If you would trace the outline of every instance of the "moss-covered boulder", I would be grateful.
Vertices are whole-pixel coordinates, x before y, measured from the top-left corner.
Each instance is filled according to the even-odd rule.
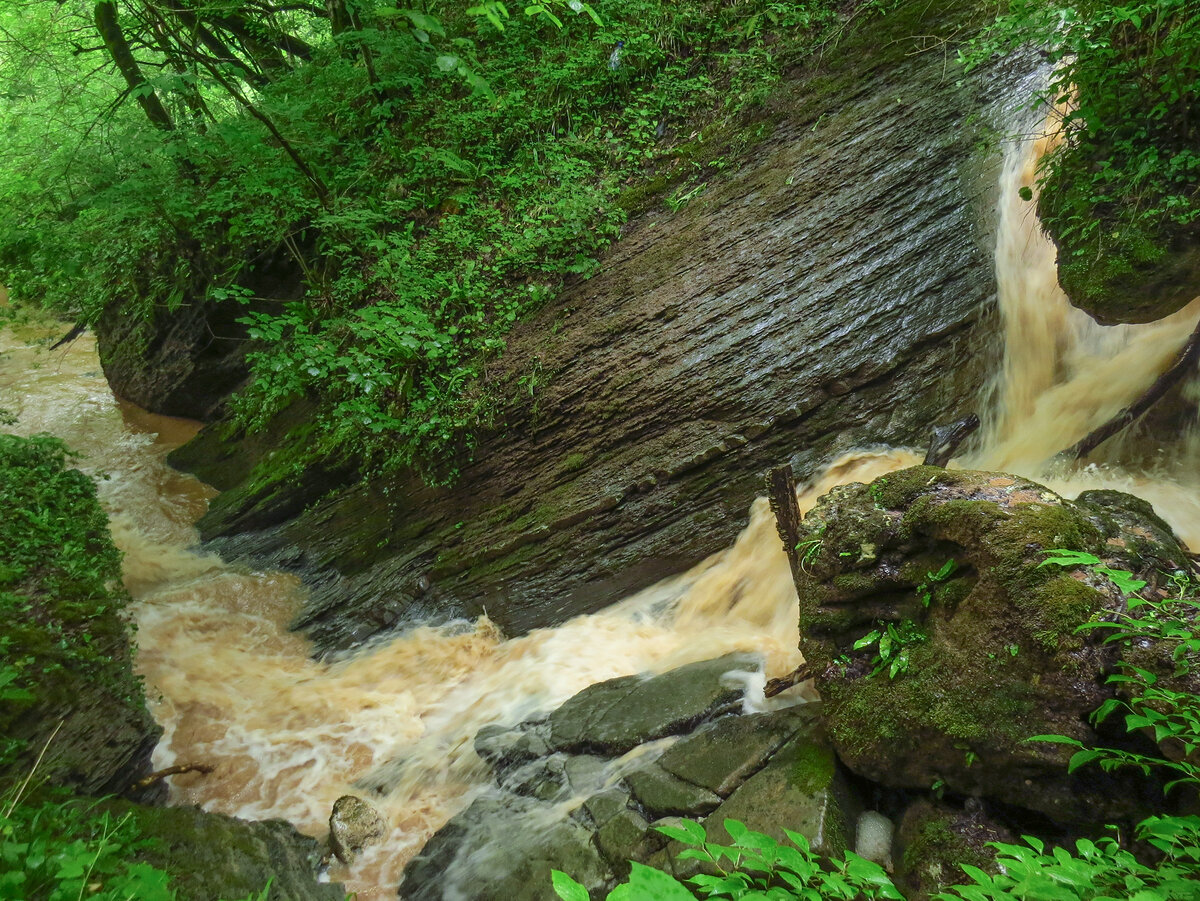
[[[318,882],[317,869],[322,847],[316,840],[300,834],[282,819],[254,822],[188,807],[150,807],[113,801],[106,806],[118,815],[128,814],[148,841],[137,850],[137,858],[170,874],[170,883],[180,901],[257,898],[270,881],[269,901],[343,901],[346,891],[338,884]]]
[[[1017,837],[1012,831],[989,816],[981,803],[972,800],[962,807],[922,798],[905,811],[896,840],[896,865],[895,880],[909,901],[924,901],[948,886],[970,882],[962,865],[973,866],[991,874],[997,872],[996,850],[989,845],[993,842],[1014,842]]]
[[[1034,482],[1009,475],[915,467],[876,480],[834,489],[805,519],[794,571],[801,601],[801,646],[825,703],[832,742],[843,761],[860,775],[889,786],[923,790],[938,782],[963,795],[990,796],[1063,820],[1089,822],[1136,813],[1142,795],[1135,781],[1084,769],[1069,777],[1065,771],[1070,748],[1026,739],[1050,733],[1092,744],[1100,741],[1087,716],[1113,694],[1106,682],[1118,661],[1118,646],[1078,628],[1091,619],[1125,609],[1121,590],[1095,567],[1046,565],[1048,550],[1064,548],[1091,554],[1103,564],[1146,580],[1145,596],[1164,596],[1169,573],[1187,566],[1185,554],[1169,529],[1144,502],[1115,492],[1091,493],[1072,503]]]

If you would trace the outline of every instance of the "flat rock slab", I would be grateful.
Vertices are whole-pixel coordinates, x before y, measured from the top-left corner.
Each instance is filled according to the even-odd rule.
[[[577,753],[591,752],[615,756],[626,752],[644,742],[688,731],[698,724],[735,708],[741,703],[742,686],[726,677],[730,672],[756,672],[761,666],[761,658],[753,654],[732,654],[718,659],[691,664],[656,677],[629,676],[591,686],[564,703],[550,718],[550,745],[553,749]]]
[[[728,845],[733,841],[723,825],[726,818],[738,820],[751,829],[768,834],[780,841],[785,840],[784,827],[808,837],[814,851],[824,855],[840,857],[842,852],[854,847],[854,828],[862,805],[838,768],[835,755],[827,743],[811,734],[797,735],[775,754],[764,768],[749,779],[707,818],[705,826],[709,840]]]
[[[725,798],[739,785],[763,766],[769,757],[787,740],[801,730],[814,728],[819,719],[820,704],[809,705],[756,715],[725,718],[704,726],[692,735],[678,742],[663,755],[659,763],[664,770],[686,781]]]
[[[630,774],[625,777],[633,796],[654,817],[677,815],[682,816],[702,816],[711,812],[721,803],[721,798],[709,790],[685,781],[667,772],[655,763]]]

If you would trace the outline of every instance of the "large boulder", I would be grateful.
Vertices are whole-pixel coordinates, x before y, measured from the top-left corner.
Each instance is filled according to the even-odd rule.
[[[142,834],[152,839],[136,851],[139,859],[168,872],[180,901],[214,901],[218,899],[257,898],[270,881],[269,901],[343,901],[346,892],[339,884],[318,882],[317,870],[322,846],[314,839],[302,835],[282,819],[254,822],[188,807],[149,807],[109,801],[107,806],[118,815],[131,814]]]
[[[834,489],[804,520],[794,570],[801,603],[801,646],[825,705],[831,738],[841,758],[854,772],[887,786],[922,790],[938,784],[963,795],[989,796],[1066,821],[1088,822],[1138,813],[1145,790],[1144,781],[1085,768],[1067,776],[1068,747],[1027,740],[1034,735],[1063,735],[1090,745],[1102,742],[1087,717],[1114,693],[1106,681],[1119,661],[1120,646],[1078,628],[1095,617],[1111,617],[1126,607],[1121,590],[1094,567],[1046,565],[1048,550],[1064,548],[1091,554],[1113,569],[1128,570],[1148,582],[1145,597],[1164,597],[1169,574],[1189,566],[1179,542],[1145,502],[1116,492],[1091,492],[1072,502],[1029,480],[1002,474],[915,467],[876,480]]]

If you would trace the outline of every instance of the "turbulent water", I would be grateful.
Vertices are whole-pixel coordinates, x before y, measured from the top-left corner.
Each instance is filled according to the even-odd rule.
[[[45,351],[45,334],[5,334],[0,345],[0,406],[19,414],[19,432],[54,432],[84,453],[82,468],[107,475],[100,488],[125,565],[138,627],[138,665],[146,680],[154,714],[166,731],[154,758],[158,766],[194,762],[216,765],[215,773],[175,777],[172,799],[246,817],[282,816],[313,835],[323,835],[332,801],[348,791],[368,795],[390,822],[390,836],[352,867],[331,873],[364,898],[393,897],[401,868],[423,843],[485,783],[485,769],[472,750],[472,736],[483,724],[515,722],[553,707],[592,682],[639,671],[658,670],[747,648],[764,653],[767,676],[782,675],[798,664],[795,592],[765,499],[752,504],[749,524],[732,548],[601,613],[505,641],[487,621],[418,628],[336,663],[313,662],[305,639],[286,630],[300,588],[290,576],[231,568],[216,557],[195,552],[193,524],[213,492],[164,465],[164,454],[193,435],[196,424],[147,414],[111,397],[87,337],[60,351]],[[1147,497],[1193,548],[1200,547],[1200,484],[1178,481],[1197,467],[1179,464],[1148,475],[1095,467],[1072,473],[1046,471],[1045,462],[1135,398],[1170,362],[1200,314],[1200,302],[1157,324],[1104,329],[1068,305],[1054,277],[1054,251],[1017,189],[1031,182],[1037,145],[1010,147],[1002,186],[996,262],[1005,332],[1005,364],[994,385],[983,448],[964,464],[1031,475],[1070,495],[1091,487],[1115,487]],[[835,484],[866,480],[920,460],[904,450],[864,450],[839,459],[801,493],[803,510]]]

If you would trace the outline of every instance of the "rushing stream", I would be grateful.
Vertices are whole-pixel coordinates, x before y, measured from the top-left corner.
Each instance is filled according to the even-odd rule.
[[[553,707],[593,682],[644,670],[660,671],[739,648],[763,652],[770,677],[798,666],[796,601],[788,568],[764,498],[752,504],[749,524],[731,548],[600,613],[507,641],[485,620],[416,628],[336,662],[315,662],[305,639],[287,630],[300,586],[289,576],[230,567],[214,556],[196,552],[193,525],[213,491],[166,466],[164,455],[194,434],[197,424],[153,415],[114,399],[101,375],[90,337],[49,353],[45,334],[4,334],[0,346],[0,405],[18,414],[18,432],[54,432],[83,453],[82,469],[108,475],[99,488],[125,559],[125,581],[136,601],[138,659],[156,719],[166,728],[155,765],[194,762],[216,765],[214,774],[175,777],[171,799],[250,818],[283,817],[315,836],[323,835],[332,802],[347,791],[366,795],[386,814],[392,833],[353,866],[330,873],[364,898],[393,897],[404,864],[484,783],[484,768],[471,747],[474,733],[486,723],[513,723]],[[1044,471],[1044,462],[1134,399],[1170,362],[1200,314],[1200,300],[1166,320],[1148,325],[1101,328],[1066,303],[1054,276],[1054,248],[1039,231],[1031,204],[1018,199],[1018,187],[1031,182],[1036,145],[1010,148],[1002,188],[996,261],[1005,331],[1005,364],[991,392],[983,450],[963,464],[1035,476],[1070,497],[1087,488],[1112,486],[1149,499],[1192,548],[1200,548],[1200,491],[1187,440],[1173,446],[1173,465],[1152,473],[1093,467],[1068,475]],[[802,492],[803,510],[835,484],[867,480],[920,459],[904,450],[864,450],[839,459]]]

